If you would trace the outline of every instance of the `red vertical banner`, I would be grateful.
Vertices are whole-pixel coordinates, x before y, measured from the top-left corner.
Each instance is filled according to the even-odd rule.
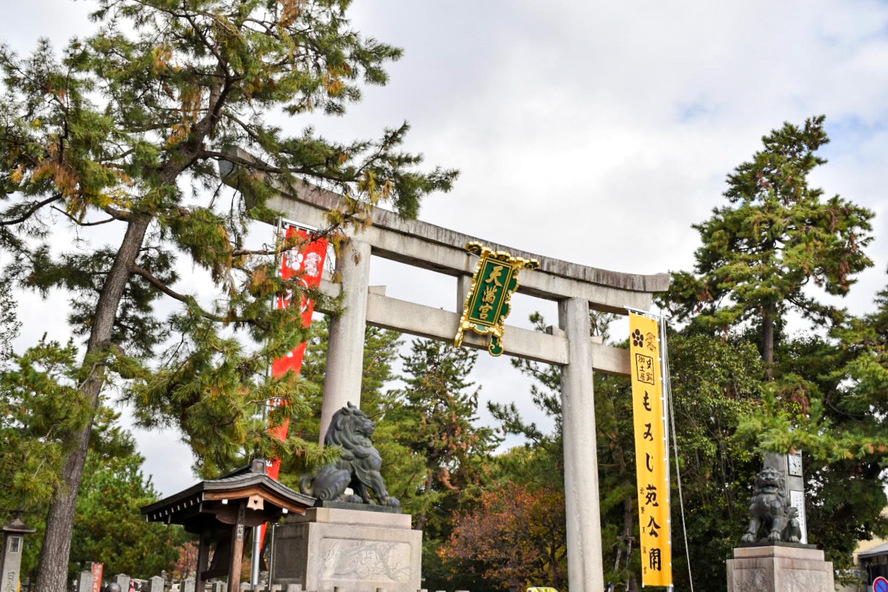
[[[103,563],[94,562],[91,567],[92,575],[92,588],[91,592],[101,592],[102,588]]]
[[[296,278],[302,288],[309,289],[319,287],[322,278],[328,243],[326,239],[318,239],[308,242],[310,235],[308,231],[287,225],[285,237],[289,240],[296,238],[305,242],[298,247],[289,250],[283,255],[279,272],[283,279]],[[275,378],[291,371],[300,374],[306,346],[304,341],[284,356],[273,361],[272,374]],[[315,303],[304,294],[294,294],[292,291],[285,295],[278,297],[276,304],[278,309],[300,306],[303,324],[306,328],[310,326]],[[286,438],[289,426],[289,420],[278,426],[270,428],[270,432],[281,440]],[[266,473],[274,479],[278,479],[280,468],[280,459],[273,459]],[[276,406],[280,401],[270,400],[269,407]],[[298,303],[293,302],[294,298],[299,298]]]

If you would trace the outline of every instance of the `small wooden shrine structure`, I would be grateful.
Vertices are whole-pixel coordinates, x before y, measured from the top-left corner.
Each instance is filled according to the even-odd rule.
[[[252,464],[215,479],[202,481],[187,489],[152,504],[142,507],[141,511],[149,522],[163,522],[169,524],[181,524],[187,532],[199,535],[199,548],[195,590],[204,590],[204,581],[228,575],[228,592],[238,592],[244,547],[248,532],[247,528],[278,520],[287,513],[305,514],[306,509],[314,505],[315,498],[294,491],[268,476],[264,460],[254,460]],[[211,547],[213,551],[212,563],[208,565]]]

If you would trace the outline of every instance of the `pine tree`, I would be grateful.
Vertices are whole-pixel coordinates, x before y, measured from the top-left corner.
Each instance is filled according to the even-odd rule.
[[[275,215],[263,205],[276,184],[304,178],[344,194],[348,208],[331,214],[330,233],[358,214],[361,203],[389,200],[402,214],[415,215],[422,195],[451,186],[453,171],[418,172],[421,157],[398,150],[408,126],[386,131],[379,140],[340,144],[318,137],[310,128],[293,136],[264,121],[269,112],[296,116],[314,111],[338,116],[360,96],[360,84],[385,84],[385,64],[400,57],[400,50],[351,31],[345,15],[349,1],[322,0],[310,4],[289,0],[96,0],[95,19],[103,25],[92,37],[72,40],[59,60],[47,41],[41,41],[31,58],[19,59],[6,48],[0,49],[4,96],[0,108],[0,246],[14,256],[6,279],[45,292],[61,286],[72,292],[71,328],[86,341],[75,383],[86,410],[64,455],[58,486],[54,488],[37,580],[41,592],[60,592],[64,589],[76,501],[95,413],[109,380],[116,376],[139,381],[131,396],[145,419],[179,425],[211,473],[248,448],[267,454],[280,453],[255,417],[257,403],[275,395],[290,404],[279,406],[276,418],[299,411],[299,394],[291,377],[265,382],[263,376],[267,360],[292,348],[303,337],[296,312],[267,310],[271,295],[293,288],[276,279],[264,249],[251,250],[245,241],[249,218],[269,220]],[[219,294],[204,302],[178,285],[181,258],[207,273]],[[239,184],[252,199],[228,198],[221,189],[216,167],[224,159],[240,167]],[[246,327],[259,346],[252,352],[233,332]],[[154,312],[159,304],[179,304],[179,311],[167,320]],[[176,343],[158,359],[154,354],[169,337]],[[65,223],[75,233],[73,242],[59,235]],[[256,160],[233,156],[236,147],[255,155]],[[52,243],[76,247],[66,252],[48,247]]]
[[[9,368],[0,373],[0,471],[0,509],[11,514],[20,511],[32,512],[39,508],[45,508],[59,482],[65,451],[71,447],[90,409],[76,385],[77,352],[73,344],[63,345],[45,340],[20,355],[13,355]],[[107,427],[107,410],[103,408],[96,418],[103,429]],[[100,437],[102,430],[96,429],[96,438]]]
[[[801,128],[788,123],[763,138],[764,149],[729,175],[726,196],[732,205],[715,210],[713,217],[696,227],[704,244],[696,252],[695,274],[678,272],[665,304],[691,323],[681,331],[686,340],[708,340],[708,350],[691,357],[698,368],[676,361],[672,371],[690,376],[715,373],[710,382],[728,374],[734,384],[722,394],[705,400],[719,412],[686,415],[683,420],[709,427],[689,442],[697,457],[686,468],[703,496],[703,509],[715,502],[730,512],[744,481],[751,484],[761,460],[750,463],[750,453],[804,451],[809,540],[824,547],[837,568],[849,567],[855,542],[886,530],[879,514],[886,501],[880,465],[884,463],[884,425],[866,415],[868,409],[878,419],[882,405],[864,395],[866,380],[857,381],[856,364],[875,359],[860,328],[869,323],[878,325],[877,315],[858,322],[842,309],[823,302],[823,294],[846,296],[859,273],[873,264],[863,250],[870,242],[872,212],[838,196],[823,200],[823,190],[809,187],[808,175],[826,160],[815,153],[829,141],[821,117],[809,118]],[[692,522],[690,537],[695,529],[711,543],[705,551],[719,554],[733,543],[721,524],[707,525],[706,513]],[[759,385],[745,345],[756,343],[764,366]],[[793,311],[809,322],[800,334],[787,335],[784,329]],[[725,358],[723,348],[710,339],[715,335],[736,351]],[[694,409],[676,396],[680,408]],[[695,388],[706,394],[705,380]],[[721,426],[711,425],[712,418],[720,418]],[[702,481],[694,472],[704,469]],[[709,364],[699,365],[703,355]],[[683,429],[679,418],[679,438]]]
[[[836,395],[825,405],[837,411],[835,421],[841,421],[842,432],[849,437],[844,446],[846,453],[856,450],[857,456],[881,462],[888,452],[888,372],[888,287],[879,292],[875,297],[876,311],[858,318],[854,318],[834,332],[848,360],[840,370],[832,374],[831,378],[837,381]]]
[[[680,331],[670,331],[667,335],[675,425],[684,508],[679,508],[678,481],[673,480],[672,508],[674,577],[677,589],[688,589],[688,569],[684,549],[686,531],[695,588],[709,590],[723,589],[726,579],[725,559],[738,544],[748,519],[749,490],[762,463],[747,439],[737,436],[742,425],[756,409],[765,384],[762,359],[755,343],[735,338],[725,341],[719,337],[703,334],[690,327]],[[684,521],[679,516],[683,509]]]
[[[888,453],[888,399],[885,395],[888,384],[888,290],[876,295],[876,311],[859,317],[849,317],[828,336],[806,335],[794,337],[778,348],[776,369],[781,379],[766,394],[761,411],[748,418],[743,427],[747,440],[766,450],[802,450],[807,490],[813,492],[808,505],[809,540],[824,548],[838,569],[853,567],[853,553],[858,541],[888,534],[888,520],[881,514],[888,501],[884,468]]]
[[[478,355],[476,351],[453,347],[442,342],[420,339],[414,339],[411,344],[410,352],[402,356],[404,387],[396,392],[396,406],[386,416],[400,427],[400,443],[425,460],[425,475],[420,487],[427,505],[415,513],[417,528],[426,529],[432,524],[434,534],[441,528],[441,518],[447,514],[441,507],[455,508],[456,493],[479,483],[482,477],[477,461],[490,453],[496,442],[493,430],[475,425],[480,389],[468,380]]]
[[[12,297],[11,291],[8,284],[2,284],[0,287],[0,369],[2,369],[12,353],[12,341],[18,333],[21,324],[17,317],[16,310],[16,304]]]
[[[0,516],[8,521],[21,511],[27,523],[37,530],[24,550],[22,572],[29,573],[36,567],[41,538],[46,530],[44,515],[59,481],[65,451],[74,440],[88,409],[73,381],[78,369],[77,350],[71,343],[65,346],[45,340],[21,355],[13,355],[9,365],[0,375],[0,481]],[[143,458],[136,453],[133,438],[119,426],[119,414],[102,404],[95,414],[82,497],[78,499],[74,562],[94,561],[99,556],[106,564],[121,565],[117,570],[136,575],[144,568],[165,569],[164,551],[180,532],[145,522],[139,511],[139,506],[156,500],[156,494],[139,470]]]
[[[178,549],[189,537],[181,527],[147,522],[139,509],[160,499],[150,479],[141,472],[142,457],[135,453],[122,456],[104,456],[90,452],[88,458],[78,503],[71,555],[72,562],[83,563],[100,559],[105,565],[105,574],[125,573],[135,578],[147,579],[173,566],[179,554]]]
[[[394,398],[385,414],[385,422],[393,431],[397,442],[407,454],[398,455],[397,463],[413,472],[408,475],[401,469],[398,481],[411,488],[402,499],[403,507],[414,516],[414,527],[424,531],[423,568],[427,584],[442,587],[450,583],[450,576],[441,564],[438,550],[452,529],[452,515],[459,507],[480,495],[482,485],[488,483],[489,476],[487,472],[491,454],[498,442],[493,429],[476,425],[479,390],[468,378],[479,354],[475,351],[451,346],[442,342],[416,339],[411,342],[409,352],[402,354],[402,379],[405,387],[392,392]]]
[[[695,253],[695,273],[675,273],[670,295],[671,307],[682,318],[693,316],[695,322],[714,330],[729,330],[749,321],[757,327],[761,353],[769,373],[773,364],[776,337],[791,310],[819,323],[834,322],[841,318],[840,311],[817,300],[806,287],[811,283],[832,295],[846,295],[857,273],[873,265],[863,250],[873,239],[870,235],[872,212],[836,195],[824,201],[822,189],[809,187],[808,176],[818,166],[827,162],[815,153],[828,142],[823,115],[807,119],[802,128],[788,123],[763,138],[764,149],[728,176],[728,188],[724,195],[731,205],[715,209],[712,218],[693,227],[700,233],[702,245]]]

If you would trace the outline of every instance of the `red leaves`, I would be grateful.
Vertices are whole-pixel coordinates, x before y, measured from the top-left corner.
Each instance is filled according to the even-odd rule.
[[[503,489],[484,493],[475,511],[455,515],[456,527],[448,541],[439,552],[442,557],[455,563],[466,562],[480,562],[485,565],[483,577],[512,588],[524,588],[530,581],[560,587],[565,577],[565,536],[564,498],[560,492],[540,489],[533,490],[521,485],[507,484]]]

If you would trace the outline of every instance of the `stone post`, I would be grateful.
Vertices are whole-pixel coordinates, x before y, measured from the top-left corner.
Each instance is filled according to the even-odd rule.
[[[91,570],[84,570],[80,572],[78,581],[77,592],[92,592],[93,580],[93,575]]]
[[[224,582],[219,581],[215,581],[212,586],[213,592],[225,592],[225,586]]]
[[[182,592],[195,592],[195,577],[189,577],[184,580],[182,587]]]
[[[328,345],[328,352],[320,428],[320,440],[322,444],[333,415],[338,410],[347,406],[348,401],[360,408],[360,397],[369,282],[371,249],[369,244],[353,238],[342,246],[336,262],[336,270],[340,277],[343,294],[342,306],[344,310],[340,316],[331,318]]]
[[[164,578],[160,576],[154,576],[149,579],[150,585],[149,592],[164,592]]]
[[[596,592],[604,590],[603,562],[600,520],[597,452],[589,309],[588,301],[578,298],[571,298],[559,303],[559,327],[566,332],[569,341],[568,364],[562,368],[562,401],[566,526],[568,557],[568,580],[570,590]]]
[[[118,574],[115,578],[116,583],[120,586],[122,592],[128,592],[129,588],[130,581],[130,577],[125,574]]]

